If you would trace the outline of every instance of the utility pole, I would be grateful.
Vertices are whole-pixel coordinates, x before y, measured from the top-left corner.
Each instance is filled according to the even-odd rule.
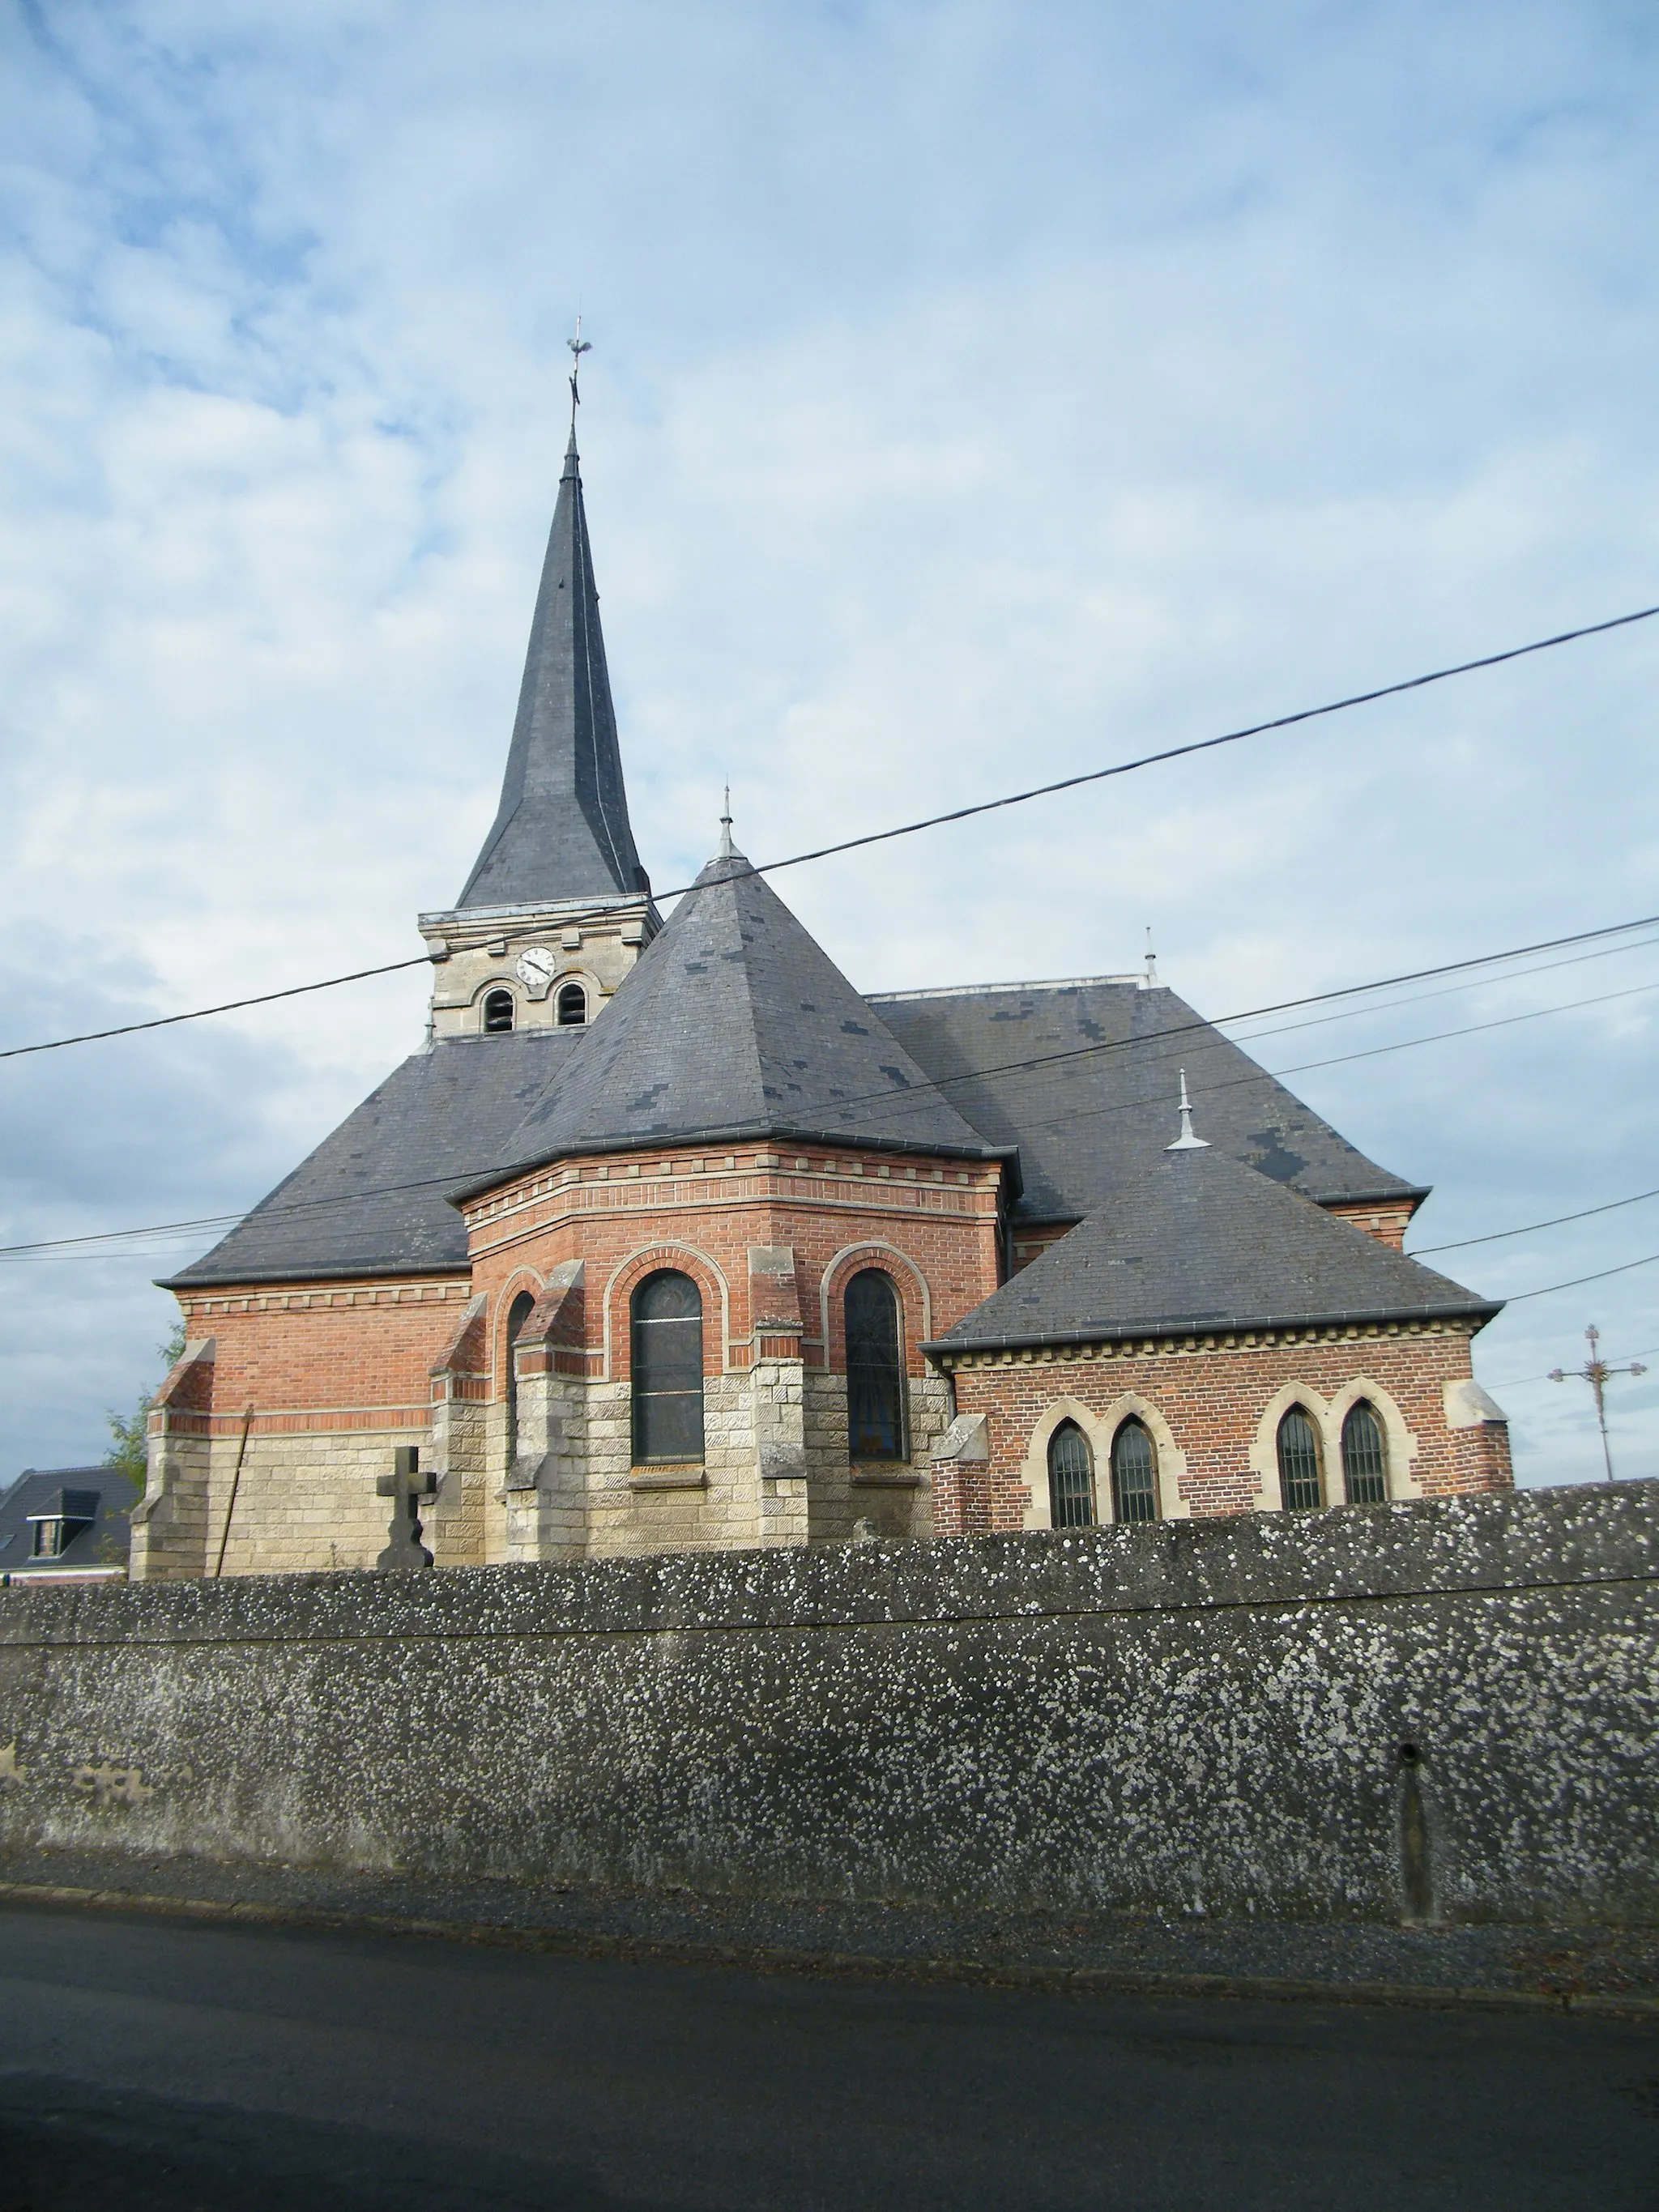
[[[1549,1379],[1558,1382],[1577,1377],[1590,1382],[1594,1394],[1603,1452],[1607,1481],[1611,1484],[1615,1479],[1611,1458],[1605,1400],[1606,1384],[1610,1376],[1621,1373],[1638,1377],[1648,1371],[1644,1364],[1635,1361],[1624,1367],[1611,1366],[1601,1359],[1599,1352],[1599,1331],[1593,1322],[1584,1331],[1590,1354],[1582,1369],[1569,1371],[1559,1368],[1550,1371]]]

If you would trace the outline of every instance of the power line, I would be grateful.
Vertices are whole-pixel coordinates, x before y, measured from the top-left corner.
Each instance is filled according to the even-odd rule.
[[[1572,1011],[1659,989],[1657,981],[1498,1018],[1420,1037],[1405,1039],[1273,1072],[1251,1062],[1249,1073],[1217,1083],[1193,1085],[1193,1096],[1200,1097],[1250,1085],[1279,1081],[1285,1075],[1325,1068],[1514,1024],[1559,1012]],[[70,1248],[142,1239],[233,1226],[251,1217],[248,1210],[113,1231],[90,1232],[75,1237],[0,1246],[0,1260],[16,1260],[61,1251],[70,1257]],[[400,1194],[422,1189],[453,1188],[488,1170],[482,1164],[471,1169],[454,1168],[437,1175],[258,1209],[266,1220],[380,1196]],[[937,1079],[938,1087],[978,1079],[988,1074],[1017,1073],[1047,1064],[1050,1059],[1093,1056],[1136,1047],[1162,1046],[1192,1031],[1212,1026],[1201,1021],[1123,1039],[1110,1039],[1059,1055],[1036,1055],[985,1069],[965,1071]],[[1032,1129],[1049,1129],[1064,1126],[1071,1121],[1103,1118],[1110,1113],[1147,1110],[1148,1101],[1139,1097],[1080,1107],[1072,1113],[1024,1125]],[[929,1102],[925,1097],[908,1103],[890,1092],[856,1095],[850,1103],[879,1097],[899,1112],[925,1110]],[[1586,1214],[1561,1217],[1562,1221],[1581,1218],[1659,1194],[1659,1190],[1584,1211]],[[1476,1244],[1556,1224],[1546,1223],[1467,1241]],[[672,1145],[697,1141],[701,1133],[689,1132],[664,1142]],[[1326,995],[1342,996],[1369,987],[1355,985]],[[1461,1249],[1453,1245],[1423,1249],[1427,1253]],[[1176,1051],[1158,1054],[1158,1060],[1174,1060]],[[504,1179],[516,1171],[510,1164],[501,1170]],[[1249,1016],[1221,1018],[1227,1021],[1243,1020]],[[1489,956],[1490,960],[1515,957],[1503,954]],[[1315,1002],[1304,999],[1292,1003],[1298,1006]],[[1368,988],[1388,988],[1386,982]]]
[[[1246,726],[975,804],[758,865],[750,863],[750,872],[764,875],[1016,805],[1357,708],[1651,619],[1659,614],[1656,605]],[[427,964],[445,956],[424,955],[184,1012],[0,1050],[0,1059],[23,1056],[160,1028],[291,998]],[[652,895],[660,900],[681,896],[696,886],[693,883]]]
[[[871,833],[765,865],[757,872],[769,872],[1008,807],[1326,716],[1544,651],[1589,636],[1648,620],[1659,614],[1656,605],[1357,694],[1204,739],[1170,748],[1125,763],[1065,778],[999,799],[960,808],[878,833]]]
[[[1617,1200],[1522,1227],[1461,1240],[1436,1247],[1417,1248],[1407,1256],[1416,1258],[1461,1249],[1532,1233],[1589,1218],[1659,1197],[1659,1189],[1653,1189]]]
[[[156,1029],[333,988],[421,965],[433,964],[434,955],[422,954],[401,961],[169,1016],[155,1018],[54,1040],[0,1049],[0,1059],[27,1055]]]
[[[1509,1294],[1504,1303],[1510,1304],[1526,1301],[1630,1272],[1659,1262],[1659,1252],[1640,1259],[1576,1279],[1529,1291]]]

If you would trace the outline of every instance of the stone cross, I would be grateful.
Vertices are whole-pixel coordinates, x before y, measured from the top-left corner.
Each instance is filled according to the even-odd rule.
[[[376,1559],[376,1569],[381,1571],[416,1571],[433,1566],[434,1556],[421,1542],[420,1499],[435,1494],[436,1474],[420,1471],[417,1447],[396,1447],[393,1473],[377,1478],[377,1494],[394,1499],[386,1545]]]

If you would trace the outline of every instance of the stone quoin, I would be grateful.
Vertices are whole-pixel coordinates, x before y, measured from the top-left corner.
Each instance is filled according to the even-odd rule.
[[[1151,974],[860,995],[724,832],[717,852],[665,921],[635,848],[600,625],[574,434],[558,492],[497,817],[456,904],[418,917],[434,969],[428,1041],[213,1250],[172,1279],[188,1341],[151,1410],[148,1488],[133,1516],[132,1576],[141,1581],[372,1566],[386,1543],[386,1480],[400,1449],[417,1454],[422,1540],[440,1567],[1325,1510],[1510,1487],[1505,1420],[1472,1376],[1471,1341],[1499,1309],[1402,1254],[1404,1229],[1427,1192],[1370,1162]]]

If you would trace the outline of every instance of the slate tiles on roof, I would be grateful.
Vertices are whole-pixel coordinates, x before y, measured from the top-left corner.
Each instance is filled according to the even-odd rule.
[[[995,1151],[945,1098],[750,864],[738,854],[711,861],[594,1024],[587,1048],[556,1070],[502,1155],[502,1167],[525,1168],[568,1152],[676,1142],[774,1136],[857,1143],[980,1158]]]
[[[1483,1322],[1501,1309],[1401,1253],[1212,1145],[1146,1160],[1117,1194],[1060,1239],[947,1334],[942,1346],[953,1349],[1011,1347],[1228,1328],[1456,1317]]]
[[[96,1466],[47,1471],[25,1469],[0,1497],[0,1572],[46,1574],[123,1563],[129,1554],[131,1530],[128,1515],[139,1493],[119,1470]],[[63,1513],[80,1520],[90,1503],[91,1516],[56,1557],[34,1559],[33,1522]]]
[[[170,1279],[169,1287],[185,1288],[219,1283],[466,1269],[468,1260],[465,1227],[444,1195],[451,1185],[489,1166],[547,1079],[550,1066],[586,1049],[592,1030],[553,1028],[438,1041],[404,1062],[324,1143],[210,1253]]]
[[[631,895],[646,887],[630,828],[574,431],[560,485],[532,623],[517,714],[497,815],[457,905],[497,906],[598,896]]]
[[[1024,1190],[1018,1218],[1028,1220],[1078,1219],[1091,1212],[1167,1140],[1180,1068],[1186,1067],[1202,1132],[1217,1146],[1315,1200],[1420,1195],[1420,1189],[1371,1162],[1170,991],[1104,980],[1059,986],[997,987],[966,993],[879,995],[870,1002],[897,1037],[988,1141],[1019,1146]]]

